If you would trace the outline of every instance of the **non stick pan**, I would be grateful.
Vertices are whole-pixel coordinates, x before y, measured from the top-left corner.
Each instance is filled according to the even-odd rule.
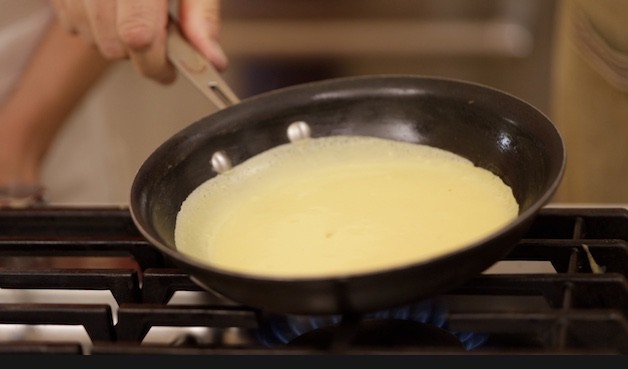
[[[513,96],[489,87],[464,81],[411,75],[372,75],[325,80],[282,88],[245,99],[215,112],[191,124],[161,144],[141,166],[132,185],[130,197],[130,209],[134,222],[147,240],[169,258],[203,288],[219,293],[232,300],[270,312],[300,314],[335,314],[364,313],[425,299],[461,285],[508,254],[528,229],[538,212],[550,199],[558,185],[565,167],[565,151],[559,132],[548,118],[531,105]],[[422,262],[368,273],[320,278],[295,279],[254,277],[215,268],[193,259],[178,251],[174,239],[175,221],[182,202],[196,187],[216,174],[209,162],[215,152],[224,152],[234,165],[274,146],[288,142],[286,127],[297,121],[308,122],[312,137],[335,135],[365,135],[434,146],[456,153],[493,172],[511,187],[520,207],[519,215],[509,224],[485,238],[454,252]],[[393,251],[395,244],[381,245]],[[453,233],[457,224],[450,224]]]

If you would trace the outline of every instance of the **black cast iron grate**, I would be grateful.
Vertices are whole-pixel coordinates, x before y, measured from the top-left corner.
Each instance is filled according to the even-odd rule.
[[[89,208],[44,207],[32,209],[8,209],[0,211],[0,289],[95,290],[110,291],[118,305],[114,311],[110,305],[88,301],[61,303],[0,303],[0,326],[11,324],[40,325],[82,325],[92,343],[87,347],[76,342],[6,340],[0,343],[0,352],[11,353],[106,354],[120,353],[144,354],[236,354],[327,353],[325,348],[285,344],[303,331],[303,317],[272,316],[203,291],[145,241],[135,227],[125,207]],[[541,211],[528,233],[503,261],[544,262],[551,264],[556,273],[496,273],[479,275],[461,287],[428,301],[436,313],[426,316],[424,310],[410,314],[407,306],[384,312],[385,318],[414,319],[422,315],[422,321],[456,335],[461,340],[476,341],[465,349],[470,354],[504,353],[508,354],[567,353],[628,354],[628,210],[621,208],[546,208]],[[388,345],[344,346],[342,353],[459,353],[459,347],[418,344]],[[160,327],[209,327],[215,339],[210,342],[188,334],[166,344],[145,343],[144,339],[151,328]],[[170,300],[177,291],[194,291],[207,297],[206,303],[191,305],[170,304]],[[234,329],[251,339],[236,343],[227,343],[219,337]],[[94,260],[107,257],[129,259],[121,266],[100,267]],[[79,268],[65,262],[55,267],[49,260],[60,258],[82,261]]]

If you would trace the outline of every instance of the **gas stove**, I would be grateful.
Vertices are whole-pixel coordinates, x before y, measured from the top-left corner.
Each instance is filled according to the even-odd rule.
[[[144,239],[138,232],[126,207],[80,207],[46,206],[27,209],[7,209],[0,211],[0,352],[86,355],[109,354],[211,355],[284,354],[516,354],[628,354],[628,212],[625,208],[549,207],[542,209],[530,229],[507,256],[463,285],[429,299],[360,316],[300,316],[273,314],[234,302],[199,287]]]

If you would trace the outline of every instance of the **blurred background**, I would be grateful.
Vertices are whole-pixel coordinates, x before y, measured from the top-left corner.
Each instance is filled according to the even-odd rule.
[[[514,94],[547,113],[549,106],[549,94],[555,0],[348,0],[338,1],[326,0],[230,0],[222,2],[223,21],[220,41],[231,62],[223,77],[241,99],[288,85],[328,78],[373,74],[418,74],[462,79],[492,86]],[[173,86],[164,87],[136,76],[129,63],[122,62],[115,65],[82,102],[58,137],[46,162],[43,176],[49,202],[59,204],[126,204],[134,175],[141,164],[158,145],[182,128],[213,111],[207,102],[184,78],[179,78]]]
[[[310,1],[267,0],[263,1],[231,0],[223,3],[224,24],[221,40],[233,64],[226,77],[240,94],[246,96],[290,84],[324,78],[365,74],[392,73],[423,74],[465,79],[488,84],[514,93],[542,109],[548,106],[548,86],[555,5],[554,0],[390,0],[385,2],[374,0]]]

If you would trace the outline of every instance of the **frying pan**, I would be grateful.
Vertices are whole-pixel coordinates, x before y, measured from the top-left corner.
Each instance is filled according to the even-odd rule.
[[[134,222],[146,239],[202,287],[238,302],[270,312],[294,314],[343,314],[364,313],[426,299],[461,285],[508,254],[528,229],[540,209],[550,200],[562,177],[565,165],[565,150],[560,134],[548,118],[531,105],[509,94],[483,85],[452,79],[411,75],[370,75],[323,80],[286,87],[218,106],[218,110],[186,127],[162,143],[140,167],[133,182],[130,195],[130,212]],[[193,190],[216,174],[210,163],[215,152],[224,152],[233,166],[274,146],[288,142],[286,131],[290,124],[299,121],[308,122],[312,137],[335,135],[364,135],[433,146],[458,154],[499,176],[511,188],[520,208],[518,216],[506,226],[482,239],[456,251],[417,263],[366,273],[314,278],[277,278],[252,276],[212,267],[177,251],[174,239],[176,217],[182,203]],[[219,94],[229,102],[229,92]],[[394,251],[395,244],[381,245]],[[208,89],[217,87],[213,81]],[[453,232],[457,224],[450,224]]]

